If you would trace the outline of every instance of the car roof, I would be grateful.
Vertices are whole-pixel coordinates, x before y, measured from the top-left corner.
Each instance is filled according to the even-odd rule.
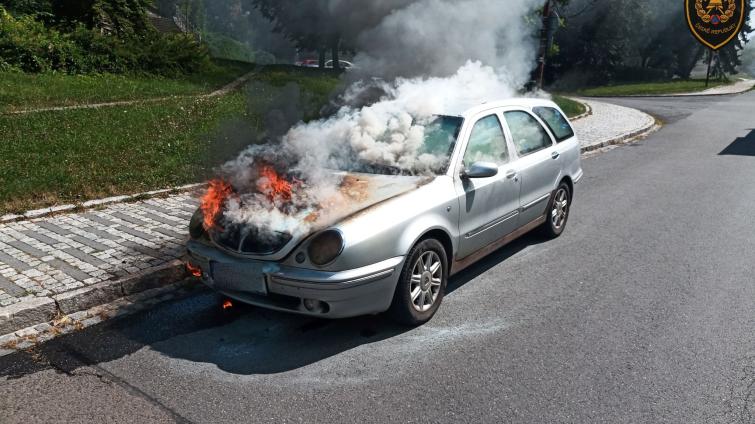
[[[475,105],[462,105],[456,110],[451,110],[445,111],[442,115],[462,117],[466,119],[489,110],[513,107],[521,107],[527,109],[540,106],[544,107],[559,108],[556,104],[550,100],[537,98],[513,98],[502,100],[481,102]]]

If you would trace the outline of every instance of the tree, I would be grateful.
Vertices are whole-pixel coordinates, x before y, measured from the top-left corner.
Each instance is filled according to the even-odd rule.
[[[152,4],[152,0],[51,0],[51,8],[53,14],[60,24],[74,26],[81,23],[90,28],[98,28],[105,32],[113,32],[124,35],[137,34],[142,34],[151,29],[150,25],[146,17],[146,8]]]
[[[331,51],[334,61],[334,67],[338,66],[338,51],[353,50],[358,44],[360,35],[370,28],[374,27],[394,11],[412,4],[417,0],[343,1],[320,0],[242,0],[256,8],[273,23],[276,31],[284,35],[302,49],[319,51],[321,60],[321,66],[324,66],[324,59],[327,51]]]
[[[689,78],[693,69],[705,55],[705,50],[692,36],[684,19],[683,2],[661,2],[649,0],[573,0],[561,9],[565,27],[557,34],[558,53],[550,60],[553,64],[550,80],[566,77],[583,78],[578,84],[604,84],[612,81],[668,79],[674,77]],[[741,52],[748,40],[748,34],[752,31],[747,11],[748,23],[739,38],[720,51],[714,69],[718,74],[736,72]]]
[[[51,7],[50,0],[0,0],[0,6],[3,6],[7,10],[16,15],[51,15]]]
[[[338,66],[336,59],[338,55],[336,50],[340,47],[341,38],[334,18],[329,13],[329,7],[321,0],[302,2],[290,0],[251,0],[252,5],[274,24],[274,30],[285,35],[289,39],[300,49],[316,51],[319,53],[320,68],[325,68],[326,51],[330,48],[334,51],[334,67]]]
[[[186,27],[184,30],[200,35],[206,31],[206,25],[207,7],[204,0],[156,0],[155,5],[160,13],[164,16],[170,17],[177,16]]]

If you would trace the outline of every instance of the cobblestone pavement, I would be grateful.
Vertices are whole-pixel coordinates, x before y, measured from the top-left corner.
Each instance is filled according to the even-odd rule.
[[[182,256],[184,251],[183,243],[188,234],[187,223],[197,204],[193,196],[187,193],[161,199],[157,198],[140,202],[116,204],[102,209],[0,225],[0,308],[33,297],[51,296],[105,281],[121,278],[149,268],[162,265]]]
[[[608,141],[631,137],[655,125],[655,118],[638,110],[589,99],[580,98],[576,100],[588,105],[592,110],[592,114],[584,118],[572,122],[583,148],[587,148],[604,145]]]

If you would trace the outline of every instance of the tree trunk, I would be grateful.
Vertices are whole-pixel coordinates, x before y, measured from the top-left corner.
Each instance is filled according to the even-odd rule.
[[[340,40],[341,42],[340,36],[335,36],[333,39],[331,48],[332,50],[333,69],[337,70],[341,70],[340,63],[339,55],[340,45]]]
[[[326,49],[323,45],[318,48],[319,58],[319,66],[320,70],[325,68],[326,60]]]

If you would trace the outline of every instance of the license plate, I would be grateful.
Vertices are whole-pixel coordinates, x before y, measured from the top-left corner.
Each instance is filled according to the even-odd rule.
[[[267,288],[266,279],[261,267],[250,265],[227,264],[211,262],[213,286],[219,290],[226,290],[242,292],[249,292],[262,295],[267,295]]]

